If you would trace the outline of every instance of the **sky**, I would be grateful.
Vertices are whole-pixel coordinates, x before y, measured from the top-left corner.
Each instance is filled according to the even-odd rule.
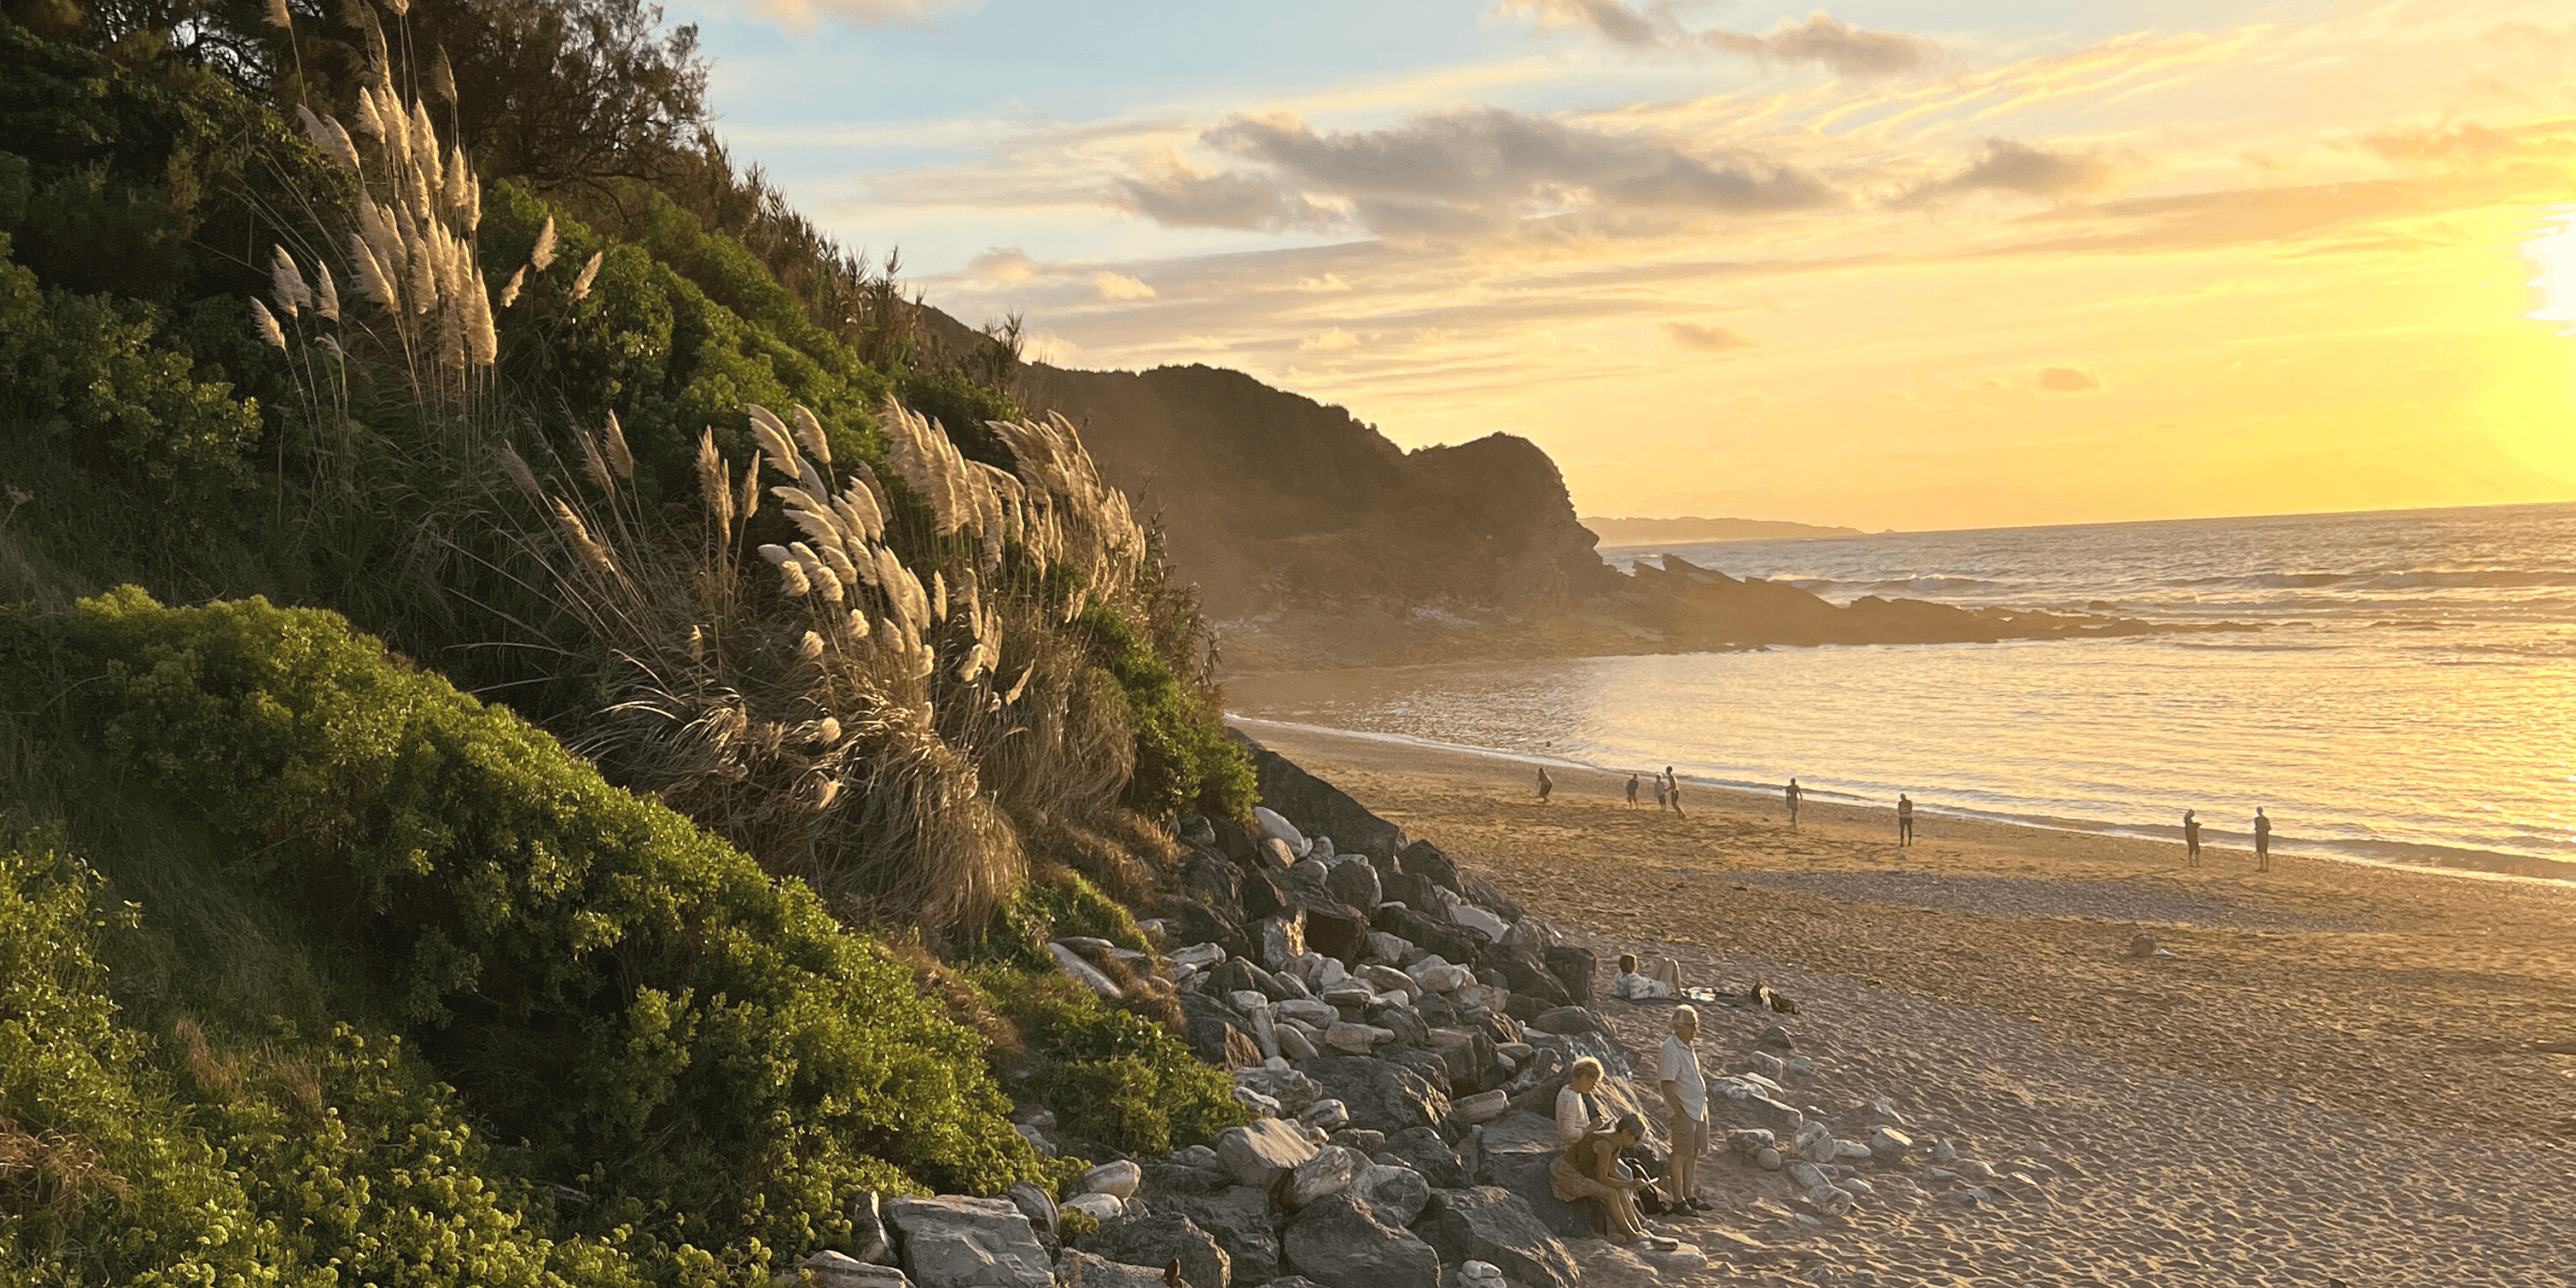
[[[1759,0],[1314,0],[1262,6],[1203,0],[680,0],[668,16],[702,25],[720,133],[849,248],[901,252],[905,276],[933,303],[971,324],[1023,313],[1039,360],[1101,370],[1206,362],[1342,407],[1407,448],[1513,432],[1555,458],[1583,515],[1729,516],[1914,529],[2576,500],[2576,9],[2563,0],[2223,3],[2212,0],[1866,0],[1825,9]]]

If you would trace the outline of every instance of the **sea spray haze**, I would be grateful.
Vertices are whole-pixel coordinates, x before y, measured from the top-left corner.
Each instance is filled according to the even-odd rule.
[[[2576,858],[2576,740],[2564,713],[2576,686],[2576,506],[2529,507],[2082,526],[1703,545],[1674,552],[1731,574],[1785,579],[1841,602],[1866,593],[2007,608],[2078,609],[2097,604],[2146,620],[2261,622],[2258,633],[2077,642],[1812,649],[1237,679],[1231,693],[1240,713],[1556,756],[1622,768],[1675,764],[1714,780],[1775,785],[1795,773],[1809,788],[1885,803],[1904,790],[1934,808],[2173,834],[2183,808],[2197,808],[2214,841],[2242,842],[2257,804],[2279,818],[2285,847],[2385,859]],[[1608,551],[1616,563],[1658,552]]]

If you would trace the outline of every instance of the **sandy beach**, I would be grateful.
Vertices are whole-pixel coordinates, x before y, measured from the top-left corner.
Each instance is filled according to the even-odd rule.
[[[1624,775],[1554,767],[1554,798],[1540,804],[1529,764],[1505,758],[1242,720],[1237,726],[1421,838],[1432,840],[1604,957],[1628,950],[1677,959],[1688,982],[1739,992],[1759,978],[1799,1005],[1787,1024],[1816,1071],[1790,1090],[1841,1127],[1885,1096],[1917,1135],[1947,1139],[1963,1157],[2033,1178],[1994,1185],[1991,1205],[1963,1207],[1900,1175],[1849,1216],[1820,1219],[1794,1205],[1785,1175],[1719,1156],[1702,1169],[1716,1211],[1674,1229],[1712,1252],[1712,1282],[2046,1285],[2576,1285],[2576,885],[2277,855],[2267,874],[2244,851],[2212,849],[2194,869],[2175,844],[1923,816],[1916,846],[1900,850],[1889,811],[1808,803],[1794,832],[1778,798],[1695,787],[1681,817],[1623,803]],[[1737,1067],[1772,1014],[1715,1005],[1698,1048],[1710,1073]],[[1669,1007],[1601,1002],[1626,1047],[1650,1054],[1667,1030]],[[2152,935],[2171,957],[2131,955],[2138,934]]]

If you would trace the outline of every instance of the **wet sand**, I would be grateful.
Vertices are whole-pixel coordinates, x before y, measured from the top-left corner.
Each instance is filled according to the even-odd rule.
[[[1604,956],[1627,949],[1677,958],[1688,981],[1739,991],[1759,977],[1798,1002],[1798,1050],[1817,1065],[1795,1097],[1843,1128],[1875,1097],[1996,1168],[2043,1160],[2060,1174],[1974,1210],[1893,1186],[1851,1215],[1808,1225],[1782,1177],[1725,1157],[1703,1168],[1720,1211],[1675,1229],[1719,1255],[1708,1279],[1878,1283],[2227,1285],[2576,1284],[2576,885],[2277,855],[2267,874],[2244,851],[2211,849],[2194,869],[2172,843],[1920,816],[1917,846],[1899,849],[1890,811],[1809,802],[1792,832],[1780,799],[1686,785],[1683,817],[1623,804],[1624,775],[1553,766],[1554,799],[1538,803],[1530,766],[1517,760],[1240,721],[1242,729],[1493,880]],[[1717,1005],[1699,1047],[1710,1071],[1735,1067],[1772,1015]],[[1603,1003],[1626,1045],[1651,1054],[1669,1021],[1666,1007]],[[2131,956],[2142,932],[2175,955]]]

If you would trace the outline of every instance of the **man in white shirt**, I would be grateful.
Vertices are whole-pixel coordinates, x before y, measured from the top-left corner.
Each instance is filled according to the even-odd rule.
[[[1662,1046],[1659,1061],[1660,1088],[1669,1111],[1672,1148],[1669,1176],[1675,1202],[1694,1211],[1709,1211],[1711,1206],[1696,1196],[1696,1164],[1710,1141],[1706,1085],[1693,1048],[1698,1030],[1698,1015],[1694,1007],[1685,1005],[1675,1009],[1671,1034]]]

